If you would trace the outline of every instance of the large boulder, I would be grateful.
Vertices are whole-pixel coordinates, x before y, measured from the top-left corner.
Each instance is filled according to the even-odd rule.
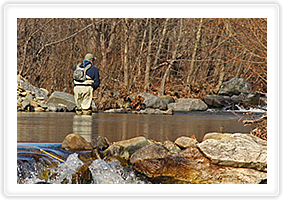
[[[152,144],[147,145],[133,153],[130,159],[130,163],[132,164],[138,160],[150,159],[154,159],[163,158],[167,156],[169,151],[166,148],[159,144],[154,143],[150,143]]]
[[[219,95],[225,95],[230,96],[242,94],[245,95],[252,93],[253,93],[251,85],[244,79],[242,78],[232,78],[232,79],[226,82],[222,83],[218,92]]]
[[[148,140],[145,137],[141,136],[139,137],[137,137],[126,140],[115,142],[114,144],[122,146],[126,148],[126,149],[129,153],[131,155],[136,151],[141,148],[149,144]]]
[[[56,91],[54,92],[53,92],[49,98],[48,97],[47,103],[52,103],[58,105],[65,105],[68,111],[74,111],[74,110],[76,106],[75,99],[74,100],[74,95],[68,93]]]
[[[160,98],[150,93],[142,93],[138,95],[145,98],[143,102],[146,106],[146,108],[151,108],[155,109],[166,110],[167,108],[168,101]]]
[[[76,134],[71,133],[66,136],[62,143],[62,149],[76,151],[87,150],[91,150],[93,149],[91,145],[82,137]]]
[[[200,99],[192,98],[185,99],[181,98],[182,99],[178,99],[175,103],[172,103],[168,104],[168,109],[173,109],[173,111],[203,111],[207,110],[208,106],[201,100]]]
[[[25,89],[26,90],[31,91],[29,92],[34,92],[35,97],[44,97],[42,98],[47,99],[47,95],[44,90],[43,90],[32,85],[31,84],[19,79],[17,82],[18,82],[18,86],[19,86]]]
[[[91,142],[90,141],[90,145],[95,149],[98,149],[99,151],[103,151],[107,149],[110,145],[110,143],[107,138],[99,135],[95,136],[94,136]]]
[[[253,169],[243,168],[236,168],[224,166],[219,166],[214,164],[207,158],[201,153],[197,147],[191,147],[173,154],[169,155],[164,158],[158,159],[151,159],[139,160],[134,163],[134,169],[148,177],[155,183],[166,183],[168,179],[171,184],[173,182],[178,183],[203,184],[257,184],[263,182],[267,180],[267,173],[259,171]]]
[[[205,137],[205,140],[197,145],[200,150],[215,164],[223,166],[239,167],[250,168],[262,171],[267,171],[267,141],[259,138],[250,134],[243,134],[239,133],[222,135],[220,132],[218,138],[216,133],[209,137]]]

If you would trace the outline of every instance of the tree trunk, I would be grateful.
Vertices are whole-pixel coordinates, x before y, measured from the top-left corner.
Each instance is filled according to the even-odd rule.
[[[175,61],[178,49],[179,49],[179,47],[181,40],[183,25],[183,19],[180,19],[180,30],[178,40],[176,46],[171,62],[170,61],[169,65],[166,70],[161,83],[160,89],[158,93],[159,96],[164,95],[164,89],[166,80],[170,73],[170,69]]]
[[[192,76],[194,69],[195,58],[197,53],[198,48],[201,36],[201,32],[203,23],[203,18],[201,18],[197,34],[194,50],[193,52],[191,61],[189,70],[187,78],[187,89],[190,89],[191,84]]]
[[[125,91],[129,91],[127,89],[129,85],[129,69],[128,52],[129,49],[128,44],[128,38],[129,40],[128,33],[129,35],[128,26],[128,20],[127,17],[124,21],[123,26],[124,24],[125,38],[124,55],[124,79]]]
[[[148,53],[146,65],[145,78],[145,85],[144,89],[146,93],[149,89],[149,81],[150,69],[151,57],[151,53],[152,47],[151,49],[152,37],[152,21],[153,20],[149,19],[149,36],[148,49]]]
[[[165,37],[167,26],[169,19],[170,18],[166,18],[163,30],[161,39],[160,40],[158,49],[156,55],[155,60],[153,66],[153,70],[156,69],[157,62],[159,58],[159,56],[163,42]]]

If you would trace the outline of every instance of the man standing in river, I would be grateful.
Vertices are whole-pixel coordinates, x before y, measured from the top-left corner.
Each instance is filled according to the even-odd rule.
[[[84,58],[83,63],[80,63],[75,67],[73,79],[74,81],[74,96],[76,104],[76,114],[83,115],[91,115],[92,113],[92,106],[93,92],[99,87],[100,83],[99,77],[99,73],[97,68],[93,66],[94,61],[96,58],[91,53],[87,53]]]

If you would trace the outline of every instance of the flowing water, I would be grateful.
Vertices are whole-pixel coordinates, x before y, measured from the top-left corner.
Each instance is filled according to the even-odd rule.
[[[124,140],[138,136],[142,136],[157,141],[162,142],[168,139],[172,141],[181,136],[190,136],[195,135],[198,141],[201,141],[204,135],[209,132],[238,132],[247,133],[254,127],[248,126],[245,127],[240,119],[246,116],[242,113],[238,113],[215,111],[206,111],[204,112],[196,112],[176,113],[173,115],[148,115],[126,114],[95,113],[90,116],[79,116],[72,113],[59,113],[45,112],[41,113],[27,112],[17,112],[17,134],[18,150],[17,163],[18,183],[30,184],[33,183],[72,183],[72,179],[78,168],[84,165],[82,161],[78,158],[78,152],[64,151],[61,147],[61,143],[68,134],[75,133],[80,135],[90,142],[94,136],[99,135],[107,137],[110,142]],[[118,161],[105,161],[101,159],[97,159],[88,166],[91,175],[91,179],[89,183],[100,183],[104,184],[115,183],[124,184],[135,183],[149,183],[136,175],[131,167],[122,167]]]

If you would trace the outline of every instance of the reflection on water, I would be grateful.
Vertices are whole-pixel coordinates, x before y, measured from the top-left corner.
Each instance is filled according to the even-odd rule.
[[[53,143],[61,143],[69,133],[75,133],[80,135],[90,142],[94,135],[99,135],[107,137],[110,142],[113,142],[127,139],[142,135],[147,138],[162,142],[168,139],[172,141],[181,136],[190,136],[195,135],[198,140],[201,141],[205,133],[212,132],[249,132],[252,127],[244,127],[242,122],[238,122],[239,118],[231,113],[196,112],[171,115],[148,115],[126,114],[95,113],[90,116],[84,116],[76,115],[73,113],[52,113],[50,112],[40,113],[17,112],[17,138],[18,142]]]
[[[88,115],[74,115],[73,120],[73,133],[77,134],[81,136],[87,140],[85,141],[91,142],[92,138],[92,116]]]

